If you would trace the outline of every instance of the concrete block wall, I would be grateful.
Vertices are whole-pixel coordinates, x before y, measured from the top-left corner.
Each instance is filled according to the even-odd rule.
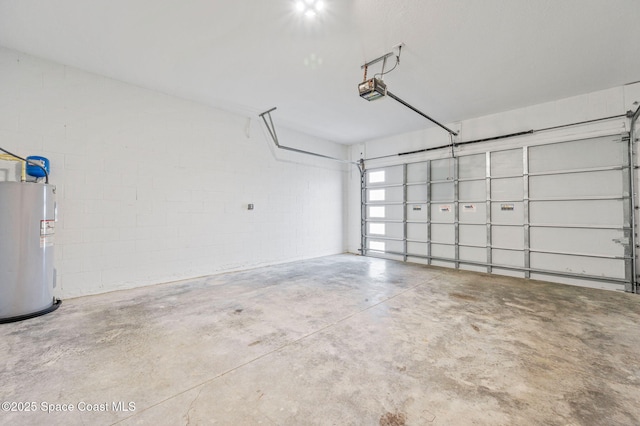
[[[344,191],[348,169],[342,165],[273,148],[256,114],[233,114],[40,59],[0,47],[0,146],[19,155],[43,155],[51,160],[51,183],[56,184],[59,213],[56,235],[57,296],[64,298],[86,295],[331,254],[345,252]],[[279,128],[281,140],[329,155],[347,157],[347,147]],[[0,162],[0,169],[11,170],[3,175],[12,179],[19,176],[9,162]],[[256,205],[253,211],[246,209],[249,203]]]

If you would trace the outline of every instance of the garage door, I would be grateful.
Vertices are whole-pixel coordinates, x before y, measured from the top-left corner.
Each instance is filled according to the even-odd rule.
[[[630,177],[628,141],[621,136],[609,136],[513,149],[369,169],[363,174],[362,245],[364,254],[417,262],[585,285],[596,282],[614,289],[630,290],[632,281]]]

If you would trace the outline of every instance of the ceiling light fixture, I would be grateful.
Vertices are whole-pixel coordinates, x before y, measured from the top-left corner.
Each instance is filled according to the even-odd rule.
[[[319,12],[324,9],[324,5],[323,1],[319,0],[298,0],[296,3],[296,8],[298,12],[302,14],[308,18],[312,18],[318,15]]]

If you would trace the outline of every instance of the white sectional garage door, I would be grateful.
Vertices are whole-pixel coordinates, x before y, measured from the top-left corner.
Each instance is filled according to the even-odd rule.
[[[597,281],[618,290],[631,284],[631,214],[628,142],[621,136],[608,136],[498,151],[369,169],[363,174],[363,234],[362,243],[365,254],[482,271],[580,284]]]

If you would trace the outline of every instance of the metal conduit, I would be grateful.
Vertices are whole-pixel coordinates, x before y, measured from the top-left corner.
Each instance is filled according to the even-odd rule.
[[[284,146],[279,143],[274,124],[270,113],[278,108],[274,107],[258,115],[262,118],[262,119],[273,141],[277,148],[290,151],[314,156],[331,160],[343,163],[350,164],[359,165],[359,163],[357,162],[341,159],[313,152],[291,147]],[[270,119],[268,123],[265,115]]]

